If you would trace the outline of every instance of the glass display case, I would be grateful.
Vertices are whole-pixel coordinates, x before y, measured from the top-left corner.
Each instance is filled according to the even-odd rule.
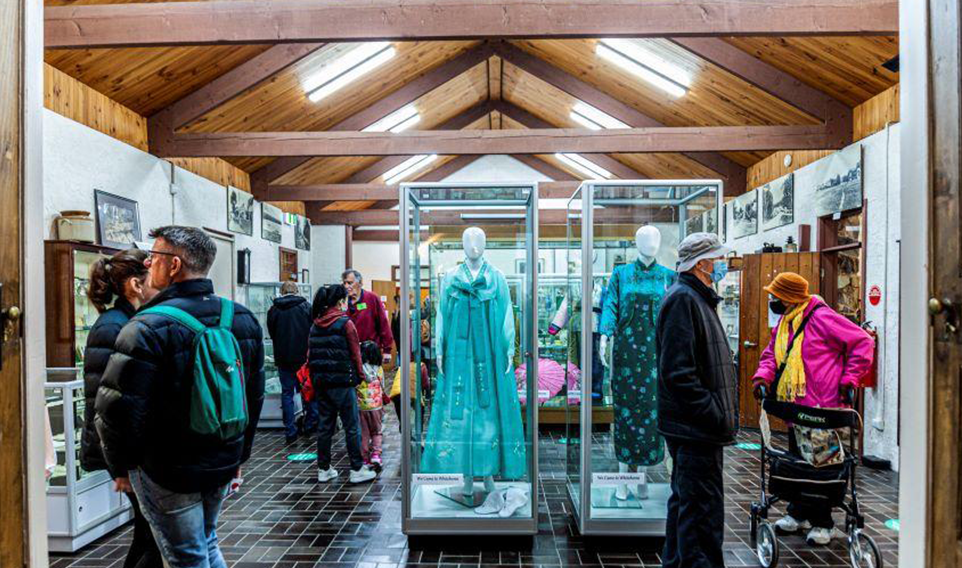
[[[264,338],[265,362],[265,397],[258,425],[261,428],[283,428],[283,422],[281,406],[281,385],[278,371],[274,362],[273,349],[273,342],[270,337],[267,328],[267,314],[273,303],[274,298],[279,296],[282,283],[278,282],[267,282],[263,283],[252,283],[243,285],[240,298],[240,302],[252,311],[262,327]],[[311,301],[311,286],[307,284],[298,284],[298,294]],[[294,396],[295,413],[299,414],[302,409],[302,403],[299,396]]]
[[[85,400],[83,390],[83,380],[78,378],[79,370],[75,368],[51,368],[47,370],[48,380],[45,384],[45,405],[50,421],[57,463],[48,481],[47,496],[48,547],[53,552],[73,552],[131,520],[132,516],[129,501],[121,494],[113,491],[113,483],[107,471],[86,472],[80,464],[81,434],[84,423]]]
[[[431,389],[420,388],[421,381],[402,380],[402,527],[405,534],[535,534],[537,530],[537,468],[538,404],[525,404],[539,397],[537,294],[538,286],[538,205],[536,184],[472,184],[414,183],[401,185],[401,326],[401,377],[418,377],[422,368],[430,375]],[[423,361],[423,349],[412,349],[411,338],[420,334],[422,320],[430,324],[434,361]],[[426,287],[429,311],[415,301]]]
[[[586,535],[664,536],[670,476],[665,443],[657,430],[657,356],[655,344],[655,325],[661,300],[676,279],[677,247],[684,236],[697,230],[717,230],[722,191],[720,180],[655,181],[623,181],[583,182],[568,203],[568,293],[569,328],[577,325],[578,333],[569,333],[567,439],[567,484],[579,530]],[[598,416],[610,417],[609,423],[597,421]],[[688,220],[699,218],[697,227]]]

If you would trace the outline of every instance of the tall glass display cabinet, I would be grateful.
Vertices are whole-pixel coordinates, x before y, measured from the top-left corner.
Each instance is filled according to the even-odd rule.
[[[578,333],[569,333],[567,412],[567,484],[579,530],[586,535],[623,535],[664,536],[669,491],[670,469],[666,446],[657,429],[657,355],[655,347],[655,325],[661,300],[676,279],[677,247],[684,235],[699,231],[717,231],[723,184],[718,180],[638,181],[584,181],[569,201],[567,218],[568,236],[568,315]]]
[[[401,185],[401,307],[402,321],[401,354],[403,458],[402,464],[403,530],[405,534],[533,534],[537,533],[537,443],[538,405],[526,402],[538,400],[537,289],[538,204],[536,184],[473,184],[415,183]],[[421,349],[427,341],[434,349]],[[426,292],[426,302],[417,301]]]

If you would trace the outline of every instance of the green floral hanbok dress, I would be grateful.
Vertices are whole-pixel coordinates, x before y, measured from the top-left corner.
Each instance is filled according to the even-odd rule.
[[[653,466],[664,460],[664,444],[657,430],[657,386],[658,374],[655,338],[655,326],[661,302],[665,294],[676,278],[675,272],[654,262],[649,267],[637,260],[632,263],[616,267],[609,282],[601,318],[600,333],[611,337],[611,355],[610,381],[614,406],[614,438],[615,456],[618,462],[632,466]]]
[[[527,471],[524,430],[512,359],[514,349],[515,325],[507,283],[502,273],[485,261],[477,277],[473,277],[465,264],[445,276],[441,287],[439,311],[439,350],[443,355],[421,463],[421,473],[461,473],[468,477],[500,476],[505,479],[521,479]]]

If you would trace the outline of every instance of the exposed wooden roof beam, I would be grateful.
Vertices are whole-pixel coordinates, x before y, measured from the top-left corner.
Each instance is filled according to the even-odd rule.
[[[825,122],[829,129],[839,137],[839,145],[849,144],[852,136],[852,109],[829,95],[804,83],[787,73],[718,38],[700,37],[702,38],[670,38],[674,43],[779,99]]]
[[[381,156],[427,154],[459,155],[508,154],[547,154],[559,152],[596,153],[649,153],[699,151],[761,151],[791,148],[799,150],[834,148],[836,142],[824,126],[738,126],[637,128],[612,130],[568,129],[410,131],[401,133],[363,132],[237,132],[189,133],[176,135],[166,152],[158,152],[160,157],[333,156]]]
[[[781,0],[777,3],[739,0],[511,0],[499,2],[466,2],[462,0],[368,0],[360,3],[337,0],[216,0],[204,1],[46,7],[44,33],[46,48],[69,48],[358,41],[390,39],[399,40],[444,40],[467,39],[765,35],[890,35],[898,33],[898,0]]]
[[[361,130],[393,112],[411,103],[491,57],[492,51],[489,45],[483,44],[467,51],[422,75],[368,107],[331,127],[330,131],[354,131]],[[251,174],[252,185],[256,189],[260,188],[309,161],[311,157],[285,157],[274,161]]]
[[[610,156],[603,154],[582,154],[589,160],[621,179],[643,179],[647,177],[627,165]],[[504,101],[499,101],[494,105],[498,111],[514,120],[527,128],[548,129],[557,127],[512,104]]]
[[[411,181],[434,182],[440,181],[462,169],[471,163],[481,158],[482,156],[470,155],[468,156],[459,156],[446,162],[437,168],[420,173],[405,181]],[[397,186],[386,186],[395,188],[394,196],[378,200],[368,208],[370,209],[389,209],[398,204],[397,193]]]
[[[577,177],[537,157],[532,155],[512,154],[511,157],[523,163],[529,167],[539,172],[555,181],[581,181]]]
[[[629,125],[636,128],[665,126],[663,124],[580,79],[506,42],[500,42],[494,45],[496,52],[507,62],[567,93],[577,99],[589,104]],[[747,181],[747,169],[717,153],[702,153],[682,152],[685,156],[718,173],[726,182],[726,193],[736,195],[745,192]]]
[[[377,201],[397,201],[399,197],[399,185],[372,184],[326,184],[299,186],[271,186],[264,199],[271,201]],[[581,181],[538,182],[539,195],[540,199],[557,198],[570,198],[580,185]],[[441,181],[439,180],[428,180],[426,175],[417,181]]]
[[[387,226],[400,225],[400,210],[381,210],[337,211],[320,210],[314,202],[306,203],[308,215],[313,225]],[[426,212],[422,212],[420,218],[422,225],[457,225],[468,224],[460,217],[466,211],[446,209]],[[637,211],[620,211],[608,209],[595,210],[594,219],[596,223],[638,223]],[[548,209],[539,211],[539,225],[565,225],[567,221],[567,211],[563,209]],[[494,214],[503,214],[505,210],[479,210],[469,212],[473,215]],[[666,214],[670,216],[673,212],[669,209]],[[477,219],[471,222],[478,223]]]

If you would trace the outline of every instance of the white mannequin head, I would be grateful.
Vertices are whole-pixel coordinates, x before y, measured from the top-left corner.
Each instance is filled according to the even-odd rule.
[[[483,230],[477,227],[470,227],[463,232],[462,239],[463,248],[466,258],[471,261],[478,261],[483,255],[486,248],[486,236]]]
[[[660,249],[661,239],[661,233],[657,228],[651,225],[646,225],[641,227],[637,230],[635,235],[636,245],[639,255],[645,260],[651,260],[657,255]]]

